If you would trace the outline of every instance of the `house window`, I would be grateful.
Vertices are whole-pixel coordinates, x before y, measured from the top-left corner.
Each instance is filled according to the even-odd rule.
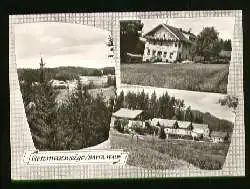
[[[150,49],[147,50],[147,55],[150,55]]]
[[[177,43],[175,43],[175,47],[177,47]]]
[[[169,57],[171,58],[169,59],[172,59],[173,53],[174,52],[171,52]]]
[[[164,52],[163,57],[165,58],[167,56],[167,52]]]
[[[162,55],[162,51],[158,51],[157,56],[161,56]]]
[[[156,52],[157,51],[153,50],[152,55],[155,56]]]
[[[179,59],[183,58],[182,57],[180,53],[179,55]]]

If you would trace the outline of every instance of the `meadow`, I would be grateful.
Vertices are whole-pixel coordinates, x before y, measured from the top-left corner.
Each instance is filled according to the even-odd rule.
[[[139,85],[160,87],[172,89],[178,89],[194,91],[225,93],[227,92],[227,88],[229,68],[229,64],[202,64],[196,63],[194,64],[121,64],[121,82],[125,84]]]
[[[148,169],[175,169],[180,168],[183,161],[197,168],[207,170],[216,170],[221,169],[224,163],[227,153],[229,147],[229,143],[210,143],[193,141],[179,140],[162,140],[156,137],[153,140],[152,136],[143,136],[143,140],[139,139],[137,144],[136,136],[132,137],[127,134],[122,134],[115,130],[111,129],[110,133],[111,137],[111,148],[118,149],[123,149],[129,152],[129,157],[127,163],[128,165],[135,166]]]

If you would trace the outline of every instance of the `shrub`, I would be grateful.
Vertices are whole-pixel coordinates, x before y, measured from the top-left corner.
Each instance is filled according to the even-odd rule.
[[[165,138],[166,140],[166,135],[164,129],[164,127],[160,127],[159,136],[159,138],[164,140]]]
[[[116,85],[116,81],[115,76],[113,79],[112,76],[108,76],[107,83],[108,88],[110,86],[115,86]]]
[[[132,127],[133,130],[137,133],[141,135],[145,135],[145,129],[140,126],[141,125],[134,124]]]
[[[110,75],[108,74],[112,75],[115,75],[115,68],[113,67],[106,67],[104,68],[103,69],[103,75]]]
[[[57,89],[68,89],[68,86],[66,85],[57,85],[59,86],[55,86],[52,88]]]
[[[124,133],[124,126],[122,124],[122,120],[116,119],[114,122],[114,129],[115,129],[121,133]]]
[[[233,96],[228,95],[224,98],[219,99],[219,104],[223,105],[221,106],[225,106],[225,105],[229,107],[229,108],[233,108],[235,110],[237,108],[238,104],[238,98],[237,98]]]

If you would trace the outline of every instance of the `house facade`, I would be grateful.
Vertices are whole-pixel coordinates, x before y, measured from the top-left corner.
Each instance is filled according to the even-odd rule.
[[[160,24],[144,35],[143,34],[143,38],[147,40],[145,40],[145,47],[143,57],[143,61],[146,62],[173,62],[185,60],[189,60],[193,57],[191,57],[191,52],[193,47],[193,43],[196,39],[195,35],[189,31],[185,31],[180,28],[178,28],[165,24]]]

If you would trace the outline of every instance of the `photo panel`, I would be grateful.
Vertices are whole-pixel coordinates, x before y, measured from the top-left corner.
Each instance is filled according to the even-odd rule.
[[[17,73],[28,123],[30,128],[35,147],[39,150],[77,150],[95,146],[108,140],[110,118],[113,106],[113,102],[115,95],[115,70],[113,56],[111,49],[113,45],[112,38],[109,32],[94,27],[67,23],[61,23],[46,22],[42,23],[28,23],[15,26],[15,38]]]
[[[167,18],[163,19],[159,18],[155,19],[127,20],[120,21],[120,52],[121,74],[121,83],[123,84],[147,86],[203,92],[210,92],[227,94],[227,87],[230,61],[231,59],[233,34],[235,17],[191,17],[189,18]],[[137,74],[132,74],[132,69]]]

